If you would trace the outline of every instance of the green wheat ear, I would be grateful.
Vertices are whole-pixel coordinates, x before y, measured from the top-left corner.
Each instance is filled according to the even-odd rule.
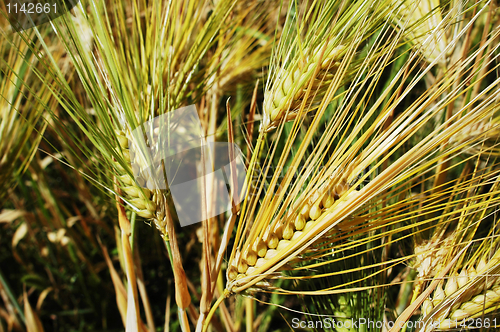
[[[56,108],[57,100],[50,92],[50,86],[56,83],[45,63],[41,42],[32,41],[35,37],[35,32],[31,30],[14,33],[4,18],[0,17],[0,32],[1,36],[0,47],[1,60],[0,65],[0,156],[0,200],[3,204],[6,193],[15,186],[16,180],[28,168],[48,124],[44,119],[51,108]],[[56,42],[51,46],[55,49],[53,56],[55,61],[63,62],[64,52],[56,47],[61,45]],[[42,27],[40,33],[46,36],[55,36],[48,27]]]

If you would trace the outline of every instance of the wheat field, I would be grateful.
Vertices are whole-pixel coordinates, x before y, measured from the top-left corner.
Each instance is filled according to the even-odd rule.
[[[497,1],[423,0],[348,1],[344,0],[201,0],[82,0],[78,2],[46,1],[42,10],[62,10],[42,23],[30,15],[22,27],[14,21],[29,8],[8,0],[0,4],[0,289],[0,331],[183,331],[339,331],[497,331],[500,326],[500,165],[500,9]]]

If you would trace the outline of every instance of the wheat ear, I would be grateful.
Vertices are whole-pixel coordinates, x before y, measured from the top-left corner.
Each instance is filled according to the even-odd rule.
[[[281,220],[276,220],[268,225],[262,238],[258,241],[254,243],[252,247],[244,250],[242,255],[239,251],[231,262],[227,271],[227,276],[229,281],[236,281],[246,277],[258,274],[258,268],[262,266],[269,260],[276,256],[279,251],[283,250],[296,241],[305,233],[311,230],[318,222],[329,214],[333,208],[340,204],[344,204],[348,200],[347,196],[352,197],[356,195],[358,191],[354,190],[347,194],[351,187],[347,180],[349,175],[354,168],[354,163],[350,163],[352,164],[342,176],[333,176],[319,188],[308,192],[306,196],[299,198],[293,205],[290,212]]]
[[[448,278],[444,285],[439,285],[434,292],[431,298],[425,300],[422,305],[421,310],[424,319],[432,315],[434,309],[438,306],[451,298],[456,297],[449,309],[443,311],[432,317],[432,321],[440,321],[439,329],[444,329],[455,328],[468,319],[491,308],[497,307],[500,303],[500,279],[497,274],[491,274],[492,271],[497,270],[500,262],[500,251],[498,251],[488,260],[482,258],[476,266],[471,266],[462,269],[460,273]]]
[[[446,49],[450,43],[447,38],[445,31],[447,27],[445,25],[447,20],[442,17],[439,0],[418,0],[416,1],[393,1],[394,4],[401,6],[397,12],[395,19],[401,27],[408,27],[408,31],[406,34],[407,40],[416,45],[426,61],[430,63],[437,61],[440,65],[445,65],[447,59],[440,55],[445,52],[449,55],[452,49]]]
[[[123,184],[122,190],[127,194],[127,201],[137,209],[136,214],[142,217],[149,219],[160,217],[157,213],[157,208],[158,206],[156,201],[158,194],[156,189],[154,193],[146,187],[146,179],[139,177],[135,179],[130,176],[132,172],[130,166],[130,162],[129,139],[123,130],[117,130],[116,132],[118,143],[118,147],[127,163],[125,166],[117,162],[115,164],[116,170],[122,174],[117,176],[117,177]]]
[[[305,61],[297,61],[292,65],[286,69],[282,69],[282,73],[277,78],[273,85],[273,89],[265,93],[264,100],[264,114],[263,127],[266,132],[271,130],[277,127],[281,121],[290,121],[296,118],[298,114],[299,107],[306,97],[308,87],[312,82],[312,87],[313,91],[320,89],[322,85],[326,85],[331,82],[334,74],[340,64],[340,60],[346,48],[342,45],[335,46],[333,39],[329,41],[325,40],[313,50],[306,49],[304,54],[310,54]],[[307,103],[312,104],[312,98],[308,98]]]

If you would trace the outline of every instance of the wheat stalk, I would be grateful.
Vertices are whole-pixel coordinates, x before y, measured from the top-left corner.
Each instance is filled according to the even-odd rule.
[[[140,168],[159,163],[162,153],[153,153],[133,165],[132,147],[139,148],[142,141],[131,133],[147,121],[183,105],[202,100],[201,115],[209,135],[216,135],[217,115],[221,92],[231,90],[231,83],[266,63],[271,42],[247,29],[237,29],[260,3],[234,10],[237,1],[197,2],[175,1],[127,4],[115,0],[109,5],[91,0],[77,7],[90,10],[79,19],[89,21],[95,44],[89,45],[88,35],[79,36],[78,23],[64,16],[52,23],[65,43],[88,97],[83,103],[66,85],[66,75],[58,69],[58,57],[49,58],[54,68],[45,85],[89,141],[81,142],[76,135],[67,135],[78,141],[87,160],[95,166],[88,178],[116,197],[121,249],[124,254],[128,289],[121,291],[119,305],[127,330],[142,330],[132,249],[133,230],[122,201],[126,202],[134,215],[153,221],[165,241],[174,273],[179,322],[183,331],[189,330],[186,311],[193,322],[198,318],[197,330],[206,329],[217,306],[229,295],[262,291],[284,294],[323,296],[358,291],[376,292],[389,286],[389,270],[416,257],[420,282],[432,276],[431,269],[442,269],[449,257],[445,250],[429,255],[439,244],[458,249],[471,242],[479,223],[470,214],[482,221],[486,214],[496,210],[497,186],[486,195],[479,191],[496,181],[496,126],[489,127],[498,114],[499,78],[484,79],[496,71],[498,29],[490,32],[486,23],[480,45],[452,66],[439,68],[437,77],[421,92],[419,86],[423,78],[432,72],[432,63],[446,63],[448,53],[438,38],[447,19],[442,19],[440,6],[421,7],[413,14],[407,12],[397,19],[400,29],[392,29],[397,12],[409,9],[394,2],[336,1],[290,2],[283,31],[278,21],[263,102],[264,117],[255,149],[250,159],[247,179],[258,173],[258,185],[248,192],[243,206],[232,206],[214,267],[211,260],[218,238],[209,233],[212,220],[204,220],[200,234],[203,244],[200,310],[198,315],[191,302],[172,217],[168,208],[168,189],[146,189],[164,175],[162,166],[138,176]],[[489,239],[458,274],[458,262],[446,283],[439,286],[421,308],[428,317],[464,319],[495,308],[499,301],[499,254],[482,257]],[[436,236],[409,255],[391,259],[388,247],[435,229]],[[342,320],[355,316],[354,305],[362,297],[338,295],[334,313]],[[474,12],[474,18],[457,28],[450,45],[470,35],[472,23],[482,14]],[[227,280],[224,290],[221,268],[237,221],[233,248],[228,259]],[[279,278],[299,285],[305,280],[313,286],[308,291],[273,282]],[[317,273],[319,267],[330,267],[352,260],[358,265],[341,271],[326,269]],[[161,132],[147,127],[147,146],[155,146]],[[252,330],[253,306],[251,298],[246,303],[247,329]],[[436,177],[446,178],[446,174],[462,173],[460,178],[428,186]],[[231,114],[228,106],[228,141],[234,141]],[[274,165],[286,170],[283,178],[265,169]],[[63,83],[60,91],[52,90],[52,77]],[[209,311],[215,288],[222,296]],[[403,39],[410,37],[417,46],[409,51]],[[491,140],[465,157],[464,149],[481,145]],[[350,276],[341,282],[329,282],[343,273]],[[6,91],[7,101],[18,104],[11,91]],[[448,236],[444,230],[457,224],[457,231]],[[233,326],[226,310],[223,315],[227,327]],[[259,43],[266,44],[255,54],[248,54]],[[52,112],[53,122],[63,125],[56,112]],[[430,53],[420,46],[432,40]],[[128,310],[124,309],[123,295],[128,296]],[[378,258],[373,261],[364,260],[370,253]],[[420,63],[422,51],[429,64]],[[493,227],[487,238],[496,238]],[[54,53],[46,44],[43,51]],[[44,42],[37,28],[34,33]],[[443,122],[436,121],[446,112]],[[488,135],[478,132],[488,128]]]
[[[450,138],[450,143],[463,146],[463,149],[465,153],[473,155],[486,151],[489,156],[498,155],[499,143],[498,139],[500,135],[500,128],[497,117],[493,119],[486,119],[470,125],[460,132]],[[474,142],[474,144],[470,144],[470,142]]]
[[[236,1],[232,0],[219,1],[212,7],[208,2],[184,1],[157,2],[151,3],[151,7],[143,8],[144,3],[114,1],[108,4],[91,0],[80,4],[74,9],[81,12],[83,20],[88,22],[95,41],[92,47],[88,48],[88,35],[80,33],[78,23],[66,15],[52,23],[75,66],[76,71],[87,94],[88,100],[82,103],[66,83],[64,75],[58,70],[54,58],[48,58],[55,68],[52,74],[62,83],[62,94],[54,92],[63,107],[91,144],[81,144],[82,154],[94,163],[93,174],[86,174],[101,190],[105,190],[117,199],[123,251],[127,259],[128,305],[131,310],[127,310],[127,330],[141,325],[134,274],[129,243],[131,234],[130,223],[121,204],[123,199],[139,216],[152,220],[166,242],[174,273],[179,319],[184,331],[190,330],[186,313],[191,301],[174,231],[174,221],[168,212],[168,192],[164,190],[148,190],[145,178],[135,177],[129,147],[140,144],[131,133],[145,122],[179,107],[188,102],[197,101],[213,81],[215,60],[224,60],[224,53],[218,59],[204,58],[209,50],[219,41],[221,48],[229,41],[219,38],[227,33],[228,39],[234,35],[235,28],[226,21]],[[61,126],[68,136],[79,142],[78,136]],[[51,114],[56,124],[63,124],[53,110]],[[92,113],[85,108],[87,103],[93,106]],[[194,79],[197,89],[191,89]],[[163,178],[151,173],[152,178]]]
[[[163,233],[165,225],[163,224],[164,215],[164,211],[158,210],[157,212],[157,196],[161,193],[157,191],[153,194],[146,186],[146,179],[140,178],[135,178],[130,175],[132,172],[130,164],[131,163],[129,145],[128,140],[130,140],[122,130],[116,131],[119,146],[116,148],[120,149],[124,159],[127,163],[125,167],[116,162],[116,168],[124,174],[117,177],[124,185],[122,189],[128,196],[128,202],[137,209],[136,213],[140,216],[147,219],[155,219],[158,229],[161,229]],[[160,225],[159,220],[163,223]]]

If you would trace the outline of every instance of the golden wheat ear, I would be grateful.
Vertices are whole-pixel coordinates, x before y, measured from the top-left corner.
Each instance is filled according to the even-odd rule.
[[[264,94],[263,111],[263,119],[260,130],[266,132],[276,129],[281,123],[290,121],[316,109],[332,83],[344,84],[353,78],[360,61],[354,57],[361,44],[365,43],[368,38],[383,25],[384,19],[394,7],[389,3],[372,5],[372,4],[355,2],[349,5],[334,1],[332,2],[304,3],[299,14],[295,14],[294,9],[288,11],[284,30],[279,36],[274,50]],[[315,20],[318,16],[321,15],[321,19]],[[323,22],[329,22],[326,26]]]
[[[454,11],[449,11],[447,15],[443,18],[443,7],[438,0],[429,0],[407,1],[393,1],[393,4],[398,7],[393,15],[395,20],[400,27],[414,27],[406,30],[405,37],[422,55],[426,62],[433,63],[437,63],[441,66],[446,66],[447,62],[447,58],[453,51],[451,43],[453,36],[449,36],[446,32],[450,31],[452,22],[456,19]],[[455,9],[452,3],[451,8]]]
[[[472,265],[465,267],[459,273],[449,277],[438,286],[430,298],[424,301],[421,308],[423,325],[425,327],[420,331],[431,331],[437,328],[441,330],[449,330],[458,328],[466,324],[472,318],[484,317],[483,321],[490,321],[493,316],[489,313],[494,313],[500,304],[500,281],[498,276],[500,271],[500,256],[499,251],[495,251],[491,257],[480,259],[476,266]],[[433,322],[439,322],[438,326]]]
[[[413,286],[413,294],[411,306],[420,305],[421,315],[417,325],[420,331],[430,331],[435,329],[450,330],[465,326],[467,319],[484,315],[489,318],[490,313],[494,312],[499,299],[497,295],[499,261],[498,250],[498,236],[494,234],[498,222],[494,216],[500,203],[498,193],[499,186],[498,175],[499,171],[497,162],[488,165],[486,169],[478,170],[474,161],[466,161],[459,177],[443,186],[434,189],[433,199],[437,198],[435,193],[440,192],[447,197],[453,197],[453,201],[447,198],[442,213],[434,216],[435,226],[431,228],[429,239],[418,242],[415,248],[415,259],[413,266],[418,273]],[[429,281],[437,287],[430,292],[427,285]],[[475,160],[482,164],[480,156],[476,155]],[[422,207],[427,211],[427,204],[424,200]],[[444,269],[455,260],[451,269]],[[417,238],[427,234],[423,232]]]

